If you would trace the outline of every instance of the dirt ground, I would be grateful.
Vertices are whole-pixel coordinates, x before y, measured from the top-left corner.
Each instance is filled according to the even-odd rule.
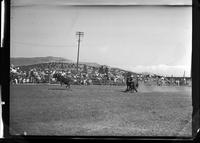
[[[10,90],[10,133],[14,135],[18,134],[37,135],[62,135],[99,136],[191,136],[192,128],[191,130],[192,109],[191,87],[161,87],[140,85],[138,93],[123,92],[127,88],[124,86],[102,86],[98,85],[82,86],[72,86],[71,90],[66,89],[58,85],[11,85]]]

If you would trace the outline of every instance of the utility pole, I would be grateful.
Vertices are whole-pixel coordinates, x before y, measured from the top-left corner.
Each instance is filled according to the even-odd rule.
[[[84,35],[84,32],[76,32],[76,34],[78,37],[78,47],[77,60],[77,73],[78,75],[78,71],[79,59],[79,53],[80,45],[81,37],[85,36]]]

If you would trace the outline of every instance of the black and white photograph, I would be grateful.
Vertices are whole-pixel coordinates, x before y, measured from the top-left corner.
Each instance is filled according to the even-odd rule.
[[[161,136],[192,137],[192,78],[191,74],[192,58],[192,0],[103,0],[11,0],[10,13],[10,102],[9,134],[13,135],[62,136]]]

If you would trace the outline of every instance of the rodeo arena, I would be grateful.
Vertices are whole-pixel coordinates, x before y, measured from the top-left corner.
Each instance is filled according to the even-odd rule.
[[[16,66],[11,63],[10,70],[10,133],[14,135],[63,135],[96,136],[100,135],[107,136],[191,136],[192,131],[191,122],[192,107],[191,96],[191,77],[184,77],[163,76],[146,73],[136,73],[116,68],[112,68],[107,66],[95,65],[79,64],[77,73],[77,65],[73,63],[68,63],[50,62],[31,65]]]

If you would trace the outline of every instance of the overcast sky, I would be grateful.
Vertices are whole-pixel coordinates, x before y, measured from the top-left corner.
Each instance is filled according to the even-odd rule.
[[[77,42],[76,31],[80,31],[84,32],[84,37],[82,38],[80,52],[80,61],[91,62],[117,67],[138,72],[151,72],[166,75],[182,76],[185,70],[186,76],[190,76],[192,37],[192,6],[180,7],[146,6],[119,6],[115,7],[111,6],[80,6],[71,5],[71,2],[75,2],[79,4],[86,4],[81,1],[79,0],[74,1],[70,0],[66,1],[61,0],[55,1],[49,0],[47,4],[45,0],[36,1],[38,0],[16,0],[11,2],[12,3],[11,12],[11,57],[27,57],[50,56],[54,56],[63,57],[75,61],[77,57]],[[190,5],[189,0],[173,0],[173,3]],[[172,0],[157,1],[157,4],[171,4]],[[149,4],[149,1],[141,0],[141,5]],[[87,4],[92,4],[90,0],[85,0]],[[136,0],[133,2],[138,3],[139,1]],[[152,0],[155,5],[156,0]],[[99,0],[94,2],[103,2]]]

